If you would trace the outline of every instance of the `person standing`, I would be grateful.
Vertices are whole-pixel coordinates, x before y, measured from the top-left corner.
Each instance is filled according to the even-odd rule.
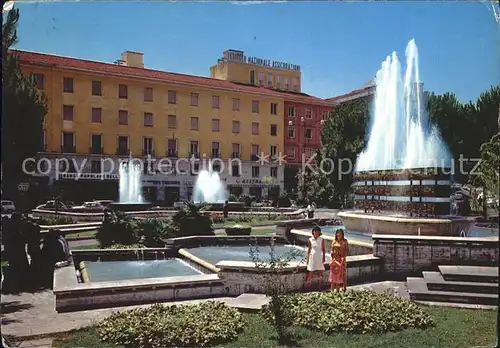
[[[331,258],[329,280],[331,284],[331,290],[336,291],[341,288],[345,291],[347,287],[347,267],[346,258],[348,254],[348,243],[344,236],[344,231],[341,229],[337,229],[335,235],[335,240],[332,244],[331,253]]]
[[[318,289],[321,289],[321,285],[323,280],[324,271],[325,255],[325,242],[321,235],[321,230],[319,226],[315,226],[312,230],[312,236],[308,242],[308,248],[306,258],[307,269],[308,273],[306,277],[306,281],[305,286],[306,290],[309,289],[314,276],[316,275],[318,282]]]

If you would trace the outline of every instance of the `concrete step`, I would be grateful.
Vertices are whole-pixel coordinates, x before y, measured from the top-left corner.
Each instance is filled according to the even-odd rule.
[[[498,267],[476,266],[438,266],[439,270],[443,277],[447,281],[475,282],[487,283],[499,283],[499,278]]]
[[[419,278],[407,277],[407,286],[410,297],[410,299],[417,301],[439,302],[460,303],[487,305],[493,306],[498,305],[498,294],[470,293],[461,293],[445,291],[439,291],[429,290],[425,281],[423,278]]]
[[[479,293],[498,294],[499,287],[497,283],[487,283],[471,282],[449,281],[445,280],[441,273],[437,272],[422,272],[423,278],[429,290],[434,291],[458,292],[473,293]]]

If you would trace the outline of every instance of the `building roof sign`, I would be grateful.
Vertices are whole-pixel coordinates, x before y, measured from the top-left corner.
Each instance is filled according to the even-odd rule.
[[[294,71],[300,72],[300,67],[299,65],[278,61],[274,61],[269,59],[265,59],[257,57],[248,57],[243,54],[243,51],[228,50],[224,52],[224,60],[231,62],[237,62],[273,68]]]

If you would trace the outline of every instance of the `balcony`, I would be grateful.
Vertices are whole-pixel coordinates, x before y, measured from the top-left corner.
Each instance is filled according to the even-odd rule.
[[[120,156],[129,155],[130,153],[130,149],[126,148],[117,148],[116,154]]]
[[[199,152],[190,152],[190,158],[195,157],[193,158],[199,159],[200,157],[200,156]]]
[[[62,145],[61,148],[61,153],[76,153],[76,147],[73,145]]]
[[[250,158],[252,162],[253,161],[258,161],[259,159],[259,155],[257,154],[251,154]]]
[[[168,149],[166,153],[166,156],[169,157],[174,157],[174,158],[178,157],[178,153],[176,149]]]
[[[240,158],[240,153],[238,152],[233,152],[231,157],[234,159],[236,158]]]
[[[104,154],[103,148],[101,147],[96,146],[93,146],[89,147],[89,153],[92,154]]]
[[[213,149],[211,154],[211,158],[221,158],[221,155],[219,150],[215,150]]]
[[[155,155],[155,151],[152,149],[143,149],[142,152],[142,156],[146,156],[150,155],[152,157],[156,156]]]

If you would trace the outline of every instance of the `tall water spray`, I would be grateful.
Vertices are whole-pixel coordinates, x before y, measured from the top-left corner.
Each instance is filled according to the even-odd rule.
[[[451,156],[436,127],[429,124],[425,98],[420,80],[418,58],[418,49],[414,39],[407,43],[406,52],[406,70],[404,74],[396,52],[386,58],[376,76],[376,93],[371,118],[371,127],[366,148],[359,156],[356,166],[357,171],[435,167],[451,167]]]
[[[211,170],[202,169],[199,173],[197,177],[193,193],[193,202],[218,203],[224,202],[227,200],[228,196],[226,189],[221,181],[218,173]],[[209,163],[209,168],[212,168],[211,163]]]
[[[143,203],[142,192],[142,187],[141,174],[142,170],[141,166],[133,163],[132,159],[132,155],[130,154],[128,163],[121,163],[119,170],[119,203]]]

